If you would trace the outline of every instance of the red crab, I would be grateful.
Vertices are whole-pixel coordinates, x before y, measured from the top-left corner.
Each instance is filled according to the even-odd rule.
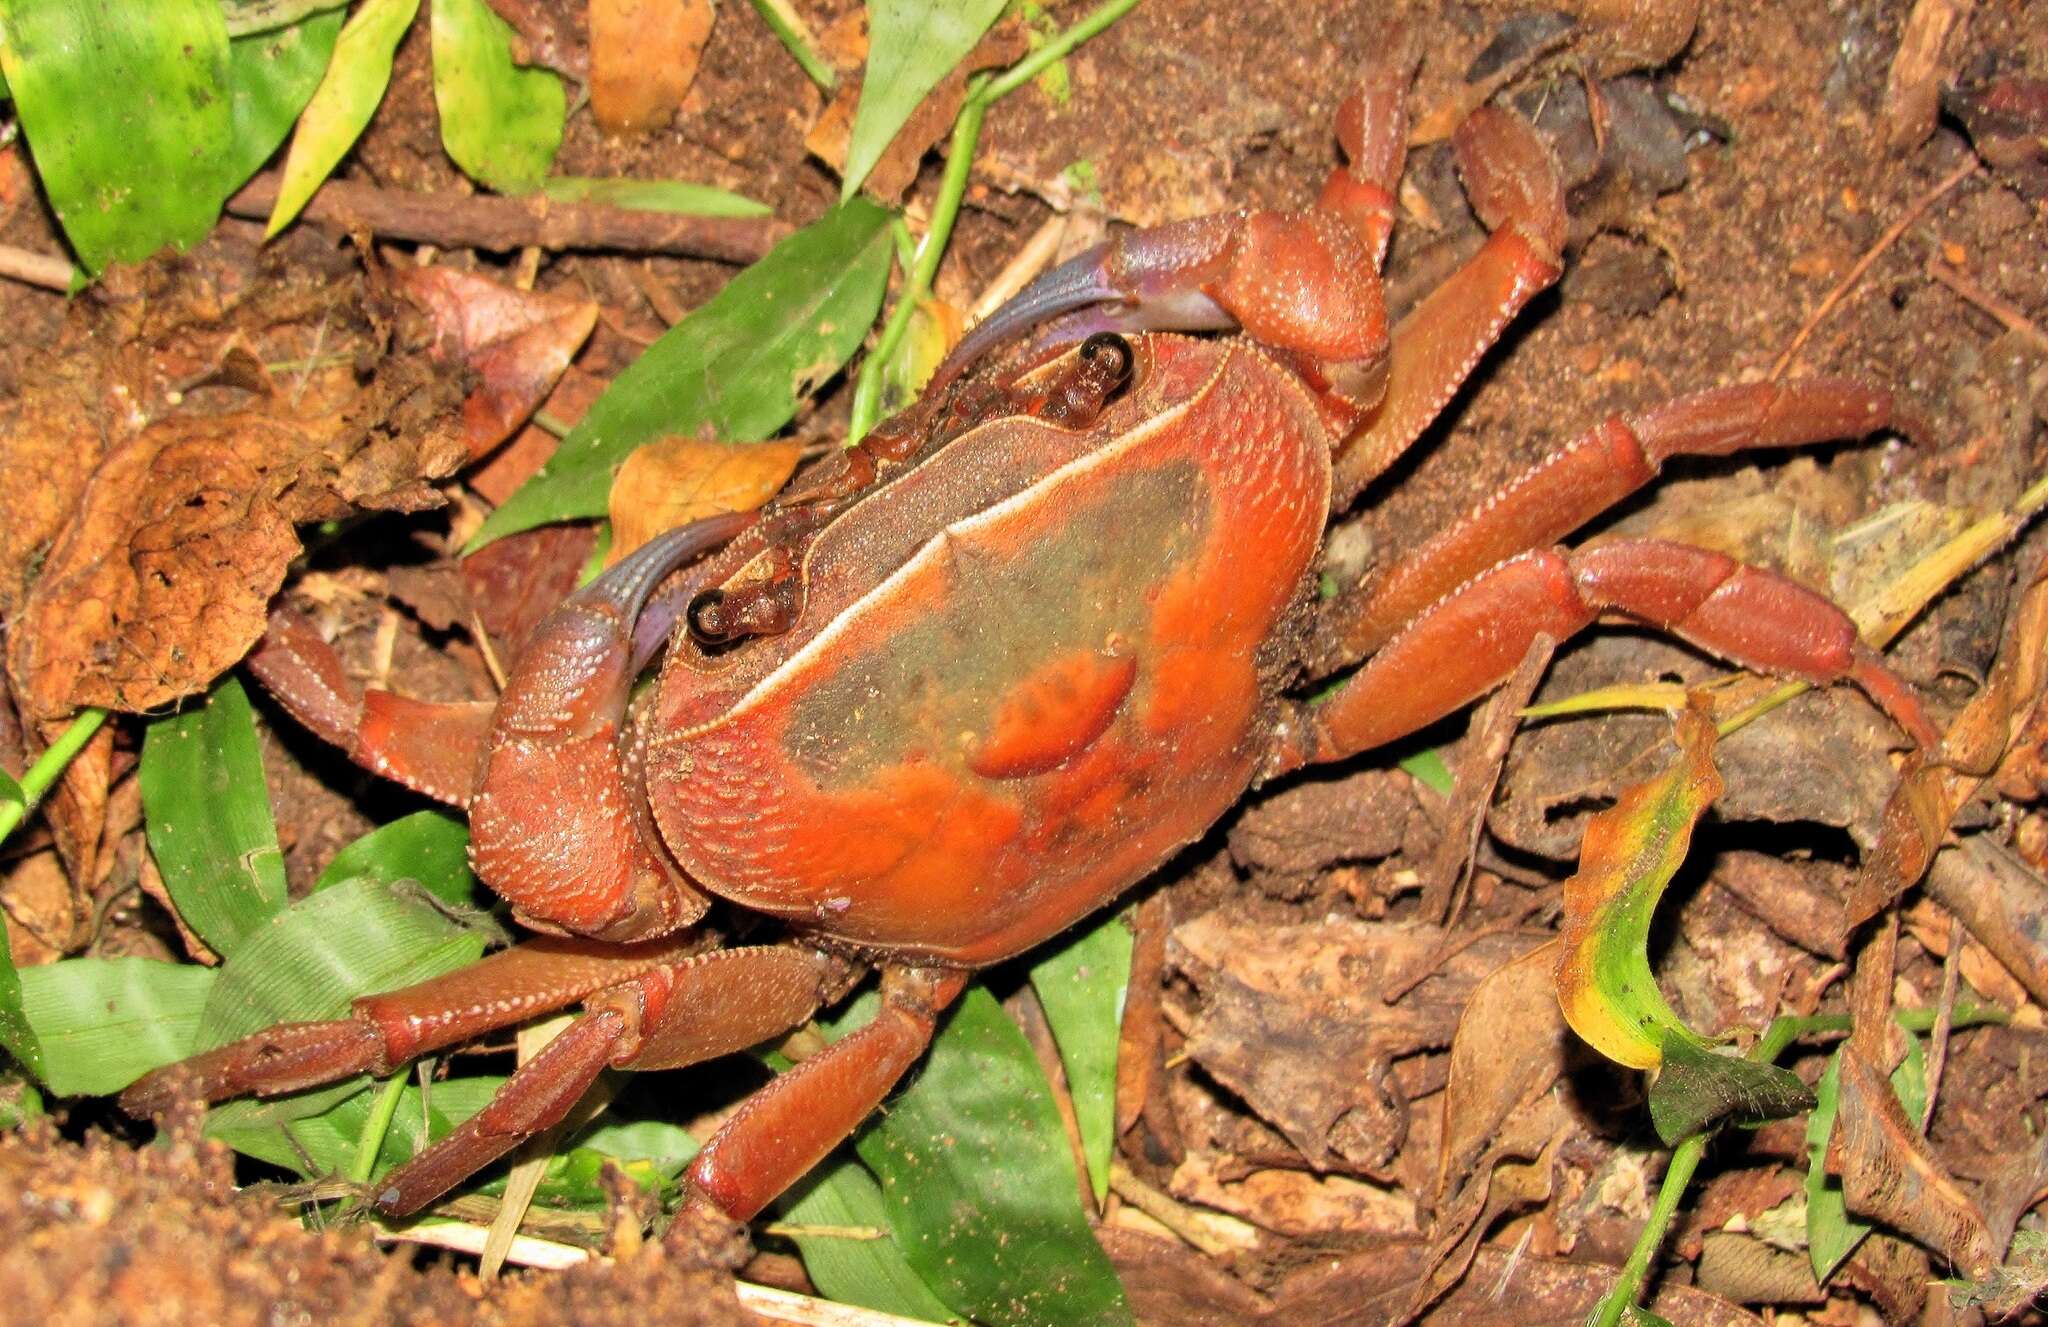
[[[1469,194],[1493,233],[1477,255],[1390,331],[1378,279],[1405,153],[1405,73],[1371,67],[1336,122],[1347,160],[1307,211],[1238,211],[1128,234],[1049,273],[970,334],[917,405],[882,426],[799,494],[663,534],[565,602],[536,634],[496,705],[430,705],[356,687],[310,629],[281,613],[250,665],[291,711],[371,768],[469,811],[474,868],[540,936],[421,986],[358,1000],[344,1020],[281,1025],[147,1076],[122,1098],[135,1113],[160,1112],[176,1094],[277,1093],[372,1070],[579,1002],[585,1012],[455,1133],[393,1173],[375,1203],[389,1214],[411,1212],[566,1114],[604,1067],[667,1068],[738,1050],[802,1023],[872,963],[882,971],[876,1019],[760,1090],[705,1147],[687,1175],[692,1200],[747,1220],[853,1130],[917,1058],[972,970],[1030,949],[1101,907],[1211,825],[1254,783],[1410,734],[1496,686],[1541,632],[1560,639],[1610,611],[1655,624],[1746,667],[1863,690],[1918,743],[1936,740],[1920,704],[1830,603],[1777,576],[1692,547],[1624,538],[1574,552],[1553,542],[1653,476],[1664,459],[1861,435],[1890,422],[1890,393],[1847,381],[1812,381],[1708,391],[1605,422],[1543,461],[1356,595],[1319,605],[1313,591],[1325,525],[1418,436],[1518,309],[1556,278],[1566,218],[1554,167],[1525,122],[1497,109],[1475,113],[1455,139]],[[1289,694],[1312,633],[1325,654],[1370,659],[1322,704]],[[699,925],[713,897],[780,923],[771,942],[716,949]],[[628,715],[631,683],[667,644],[657,688]]]

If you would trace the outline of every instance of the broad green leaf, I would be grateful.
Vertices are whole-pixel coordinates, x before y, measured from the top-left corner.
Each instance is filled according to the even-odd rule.
[[[1031,980],[1046,1013],[1066,1074],[1092,1188],[1099,1205],[1106,1197],[1114,1136],[1114,1094],[1121,1017],[1129,981],[1133,936],[1118,916],[1108,916],[1032,966]]]
[[[201,704],[148,725],[138,772],[150,847],[180,917],[217,954],[230,957],[244,937],[286,905],[286,882],[249,702],[238,680],[226,677]]]
[[[869,54],[849,143],[841,199],[851,198],[924,97],[965,58],[1003,9],[1005,0],[869,0],[870,28]]]
[[[513,29],[482,0],[434,0],[431,11],[435,95],[443,145],[451,158],[470,177],[503,194],[534,190],[546,175],[561,142],[567,100],[561,78],[549,69],[521,67],[512,60]]]
[[[694,1136],[678,1125],[659,1119],[617,1120],[602,1117],[576,1140],[576,1145],[622,1161],[647,1161],[663,1174],[672,1178],[678,1175],[700,1150],[700,1145]]]
[[[683,181],[569,176],[548,178],[540,186],[540,192],[550,200],[565,202],[591,202],[635,210],[719,217],[758,217],[772,215],[771,207],[733,192],[708,185]]]
[[[1758,1121],[1790,1117],[1814,1107],[1814,1095],[1796,1075],[1778,1066],[1716,1053],[1688,1031],[1665,1032],[1662,1065],[1649,1093],[1649,1110],[1660,1139],[1669,1147],[1729,1116]]]
[[[416,14],[418,0],[365,0],[342,29],[321,82],[301,116],[288,153],[279,194],[266,227],[266,236],[273,236],[289,224],[356,141],[381,100],[390,79],[394,49]]]
[[[206,1132],[236,1150],[312,1179],[346,1174],[355,1157],[357,1145],[368,1122],[376,1091],[360,1090],[325,1111],[281,1125],[219,1125],[210,1121]],[[433,1082],[424,1100],[417,1083],[402,1088],[398,1108],[386,1133],[371,1176],[373,1180],[415,1156],[431,1141],[439,1140],[485,1105],[505,1079],[498,1076],[480,1075]]]
[[[309,895],[250,934],[221,970],[220,980],[206,1006],[200,1046],[214,1047],[278,1022],[341,1017],[353,997],[402,987],[474,962],[481,954],[485,938],[414,892],[364,876]]]
[[[388,885],[413,879],[441,901],[457,906],[473,906],[477,881],[467,860],[467,829],[463,823],[438,811],[420,811],[370,831],[338,852],[315,883],[316,892],[358,877],[369,877]]]
[[[67,959],[19,972],[23,1010],[41,1049],[42,1065],[38,1075],[54,1095],[65,1096],[102,1094],[121,1090],[143,1073],[191,1053],[204,1008],[219,973],[201,966],[132,958],[106,959]]]
[[[234,124],[222,167],[230,191],[254,174],[278,150],[317,86],[332,54],[344,18],[339,4],[329,10],[278,30],[233,39],[229,48],[228,86]]]
[[[24,1012],[21,983],[11,958],[11,950],[4,923],[0,923],[0,1042],[19,1064],[40,1080],[44,1075],[42,1053],[33,1029]]]
[[[647,349],[586,413],[545,467],[490,516],[469,546],[471,551],[495,538],[544,523],[605,515],[613,474],[633,448],[665,435],[709,436],[728,441],[758,441],[786,425],[801,398],[842,366],[861,343],[881,304],[891,256],[887,212],[863,200],[853,200],[785,240]]]
[[[1455,782],[1438,749],[1429,748],[1404,758],[1397,764],[1399,768],[1440,796],[1449,797],[1454,789]]]
[[[881,1239],[866,1239],[830,1234],[792,1234],[811,1280],[827,1299],[919,1320],[944,1323],[956,1317],[912,1269],[889,1229],[882,1190],[869,1171],[849,1155],[825,1162],[781,1204],[782,1221],[793,1226],[850,1229],[872,1228],[885,1232]]]
[[[1579,869],[1565,884],[1563,926],[1557,972],[1559,1002],[1567,1020],[1580,1037],[1609,1058],[1632,1068],[1651,1069],[1662,1063],[1666,1034],[1678,1034],[1702,1045],[1664,1000],[1648,963],[1647,940],[1656,904],[1686,854],[1694,825],[1723,787],[1713,762],[1714,726],[1706,714],[1690,709],[1678,719],[1679,764],[1663,774],[1625,790],[1614,806],[1590,818],[1583,836]]]
[[[95,273],[114,261],[140,262],[168,244],[183,249],[206,237],[233,182],[227,177],[235,123],[228,91],[228,35],[216,0],[154,0],[149,4],[110,4],[100,0],[0,0],[0,69],[11,89],[43,186],[83,267]]]
[[[1072,1159],[1050,1090],[1023,1036],[985,989],[969,989],[936,1040],[917,1079],[856,1141],[856,1150],[881,1181],[888,1221],[913,1270],[954,1310],[995,1327],[1027,1327],[1034,1324],[1124,1324],[1133,1321],[1120,1284],[1085,1219]]]

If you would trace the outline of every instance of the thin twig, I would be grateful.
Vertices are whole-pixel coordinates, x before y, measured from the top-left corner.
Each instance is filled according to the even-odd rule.
[[[1897,242],[1904,232],[1943,196],[1978,169],[1978,161],[1973,157],[1945,177],[1914,203],[1888,228],[1836,286],[1826,296],[1780,355],[1768,377],[1774,381],[1782,377],[1796,355],[1819,325],[1855,287],[1879,257]]]
[[[2048,335],[2013,305],[1993,295],[1957,269],[1948,266],[1931,253],[1926,268],[1928,275],[1985,313],[2044,353],[2048,353]]]
[[[359,227],[381,237],[429,243],[445,247],[508,251],[531,245],[550,250],[601,249],[694,256],[745,264],[759,259],[792,230],[788,224],[772,217],[727,218],[635,210],[591,202],[562,202],[539,195],[507,197],[382,189],[350,181],[328,180],[303,209],[301,218],[351,229]],[[226,210],[235,216],[267,220],[278,196],[280,176],[272,172],[258,177],[227,201]]]
[[[1937,1103],[1952,1031],[1961,955],[1965,940],[1963,920],[1960,916],[1952,916],[1944,962],[1942,986],[1937,1006],[1935,1023],[1930,1039],[1925,1069],[1926,1094],[1919,1126],[1923,1136],[1928,1132]]]
[[[61,256],[44,254],[10,245],[0,245],[0,276],[60,292],[68,292],[73,284],[74,272],[72,264]]]

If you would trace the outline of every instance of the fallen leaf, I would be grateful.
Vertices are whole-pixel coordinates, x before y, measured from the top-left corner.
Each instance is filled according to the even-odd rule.
[[[806,444],[798,438],[751,443],[735,443],[677,437],[645,445],[628,456],[614,480],[609,505],[613,542],[607,558],[608,566],[661,533],[704,517],[755,508],[781,489],[794,470]]]
[[[1229,1163],[1211,1153],[1192,1153],[1172,1174],[1167,1189],[1178,1198],[1235,1215],[1273,1232],[1295,1238],[1335,1235],[1409,1235],[1419,1230],[1413,1199],[1399,1190],[1340,1175],[1319,1176],[1295,1170],[1265,1169],[1226,1178],[1221,1166]]]
[[[1441,1207],[1512,1114],[1546,1092],[1564,1068],[1566,1025],[1555,997],[1553,972],[1557,941],[1537,946],[1499,966],[1478,985],[1465,1006],[1452,1043],[1447,1082],[1442,1101],[1443,1121],[1436,1199]]]
[[[508,444],[495,450],[464,474],[465,481],[471,489],[494,505],[501,505],[547,463],[559,446],[560,438],[538,422],[527,422]],[[534,413],[547,415],[550,425],[573,427],[607,387],[607,383],[576,365],[570,365],[563,373],[551,394]]]
[[[1827,1170],[1840,1176],[1848,1209],[1907,1233],[1972,1278],[1983,1279],[1995,1265],[1996,1255],[1982,1214],[1935,1160],[1883,1076],[1850,1043],[1840,1053],[1840,1101],[1827,1154]]]
[[[662,127],[683,101],[695,79],[714,18],[713,0],[591,0],[589,7],[591,77],[589,91],[592,112],[602,130],[616,134],[641,133]]]
[[[266,606],[298,551],[295,522],[344,517],[360,507],[415,511],[440,501],[422,480],[451,472],[466,454],[452,424],[448,387],[424,362],[395,357],[380,378],[350,402],[300,418],[280,401],[214,415],[178,414],[159,420],[113,451],[92,475],[74,516],[51,550],[9,636],[9,667],[18,704],[34,718],[57,719],[87,704],[131,712],[152,709],[201,689],[240,658],[262,632]]]
[[[495,643],[501,665],[510,667],[518,657],[535,626],[576,587],[582,569],[590,560],[596,533],[587,525],[550,525],[510,535],[461,560],[461,569],[472,611]]]
[[[480,458],[512,434],[552,392],[595,325],[599,310],[595,301],[519,290],[454,268],[403,268],[392,273],[393,286],[427,312],[437,332],[433,352],[438,359],[471,367],[481,380],[463,404],[463,438],[472,459]]]

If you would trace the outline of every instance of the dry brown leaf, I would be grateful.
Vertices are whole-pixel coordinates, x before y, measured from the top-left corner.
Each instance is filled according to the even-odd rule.
[[[588,525],[550,525],[506,536],[462,560],[461,568],[471,607],[484,630],[493,638],[501,664],[510,668],[540,620],[575,588],[582,568],[589,560],[596,534]]]
[[[104,846],[103,842],[113,770],[114,730],[111,725],[101,728],[66,768],[42,810],[80,901],[87,898],[99,878]],[[68,724],[56,722],[41,725],[45,741],[54,741]]]
[[[589,7],[591,77],[589,91],[592,112],[600,127],[611,134],[634,134],[661,128],[682,103],[695,79],[714,16],[713,0],[591,0]]]
[[[54,851],[31,852],[12,863],[0,879],[0,921],[4,921],[11,959],[16,967],[34,966],[56,961],[74,944],[81,913],[63,861]]]
[[[614,538],[607,560],[611,564],[661,533],[707,516],[755,508],[779,491],[791,476],[805,447],[801,439],[783,439],[750,443],[733,443],[674,436],[639,448],[629,455],[616,474],[608,503]]]
[[[1440,1206],[1473,1171],[1473,1166],[1513,1113],[1546,1092],[1563,1069],[1567,1028],[1556,999],[1554,975],[1556,941],[1550,941],[1504,963],[1480,982],[1463,1010],[1451,1048],[1448,1079],[1443,1096],[1443,1124],[1435,1202]]]
[[[1176,1198],[1232,1214],[1274,1233],[1300,1238],[1333,1235],[1409,1235],[1419,1230],[1412,1198],[1401,1191],[1340,1175],[1318,1176],[1296,1170],[1264,1169],[1225,1179],[1220,1158],[1210,1153],[1192,1153],[1174,1171],[1167,1189]]]
[[[1514,1118],[1496,1148],[1483,1159],[1431,1230],[1431,1254],[1427,1268],[1395,1322],[1403,1325],[1413,1321],[1462,1282],[1485,1235],[1504,1214],[1542,1207],[1552,1196],[1557,1152],[1575,1126],[1554,1096],[1544,1096]]]
[[[496,450],[464,475],[467,485],[493,505],[502,505],[516,490],[541,469],[559,447],[560,437],[538,424],[528,422],[510,443]],[[555,425],[573,427],[610,384],[572,364],[564,373],[540,408]]]
[[[56,720],[87,704],[128,711],[150,710],[201,689],[242,656],[262,631],[266,605],[298,550],[294,522],[340,518],[362,507],[415,511],[440,501],[424,480],[451,472],[466,455],[453,425],[448,387],[421,361],[394,359],[379,381],[347,403],[322,402],[300,418],[281,401],[216,415],[172,415],[151,425],[107,457],[93,474],[76,513],[50,552],[9,636],[8,664],[18,705],[31,717]]]
[[[434,354],[440,361],[468,366],[480,380],[463,405],[463,436],[471,459],[482,457],[517,430],[554,389],[572,359],[594,329],[599,310],[595,301],[521,290],[447,267],[405,268],[393,272],[392,285],[427,312],[435,328]]]
[[[1934,1159],[1885,1079],[1852,1042],[1840,1051],[1840,1100],[1826,1159],[1828,1172],[1841,1176],[1844,1197],[1849,1210],[1911,1235],[1970,1277],[1981,1280],[1997,1262],[1983,1215]]]

